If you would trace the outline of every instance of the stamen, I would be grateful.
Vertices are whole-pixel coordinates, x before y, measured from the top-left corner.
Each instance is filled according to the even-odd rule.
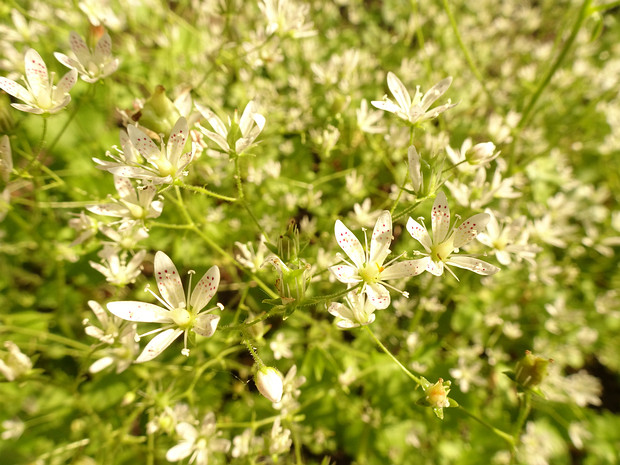
[[[389,266],[394,262],[400,258],[401,257],[407,254],[404,252],[399,255],[391,260],[382,267],[384,268],[379,271],[382,271]]]
[[[134,338],[136,342],[139,342],[142,337],[158,333],[164,330],[172,328],[175,325],[166,325],[162,327],[142,334],[136,334]]]
[[[189,276],[188,284],[188,288],[186,298],[186,306],[185,308],[189,309],[190,307],[190,299],[192,291],[192,285],[191,287],[192,281],[192,277],[195,273],[195,271],[194,270],[190,270],[187,272]]]
[[[157,295],[150,289],[150,285],[146,284],[148,285],[145,287],[144,291],[149,293],[153,295],[160,303],[170,311],[174,310],[174,306],[173,308],[169,303],[165,301]]]

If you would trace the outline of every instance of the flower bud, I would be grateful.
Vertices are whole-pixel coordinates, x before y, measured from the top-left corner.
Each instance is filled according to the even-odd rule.
[[[282,399],[283,391],[283,376],[278,370],[272,367],[263,366],[255,375],[255,384],[261,394],[271,402],[276,403]]]
[[[428,386],[425,390],[426,400],[432,407],[437,408],[444,408],[450,406],[450,402],[448,399],[448,394],[450,390],[451,381],[444,382],[442,378],[439,378],[436,384]]]
[[[500,152],[495,152],[495,144],[491,142],[477,144],[470,149],[466,151],[465,157],[468,163],[472,165],[485,164],[491,161],[497,157]]]
[[[428,160],[421,157],[414,146],[412,144],[408,149],[408,155],[409,171],[414,193],[419,197],[425,197],[435,192],[441,182],[441,178],[443,159],[438,156],[431,156]]]
[[[17,345],[11,341],[7,341],[3,344],[8,351],[6,354],[0,354],[0,373],[9,381],[13,381],[31,370],[33,365],[29,357],[21,352]]]
[[[548,365],[552,360],[533,355],[529,350],[526,350],[525,356],[517,363],[515,373],[515,381],[524,387],[529,388],[537,386],[540,384],[547,374],[547,369]]]
[[[140,116],[139,121],[141,125],[155,132],[156,135],[163,134],[168,136],[181,115],[172,102],[166,95],[164,86],[159,85],[145,103],[140,112]]]

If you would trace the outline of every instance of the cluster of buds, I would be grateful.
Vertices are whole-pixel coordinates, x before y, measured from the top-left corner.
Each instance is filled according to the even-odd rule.
[[[311,266],[298,256],[301,249],[299,231],[295,223],[291,222],[285,234],[279,236],[276,250],[278,254],[267,257],[263,265],[268,264],[273,265],[278,274],[275,284],[277,291],[281,298],[282,305],[288,308],[285,316],[290,315],[305,296],[307,288],[310,283],[312,277]]]

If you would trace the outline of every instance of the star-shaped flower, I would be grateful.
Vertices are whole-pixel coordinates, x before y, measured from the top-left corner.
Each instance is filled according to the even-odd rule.
[[[217,307],[213,307],[205,311],[203,309],[214,295],[219,284],[220,274],[217,266],[211,267],[205,274],[193,290],[185,296],[183,286],[175,266],[169,257],[164,253],[160,251],[155,254],[154,269],[162,299],[150,291],[164,307],[138,301],[127,301],[111,302],[107,304],[108,310],[118,317],[129,321],[140,322],[163,323],[162,327],[142,335],[160,333],[150,341],[137,359],[136,363],[146,362],[156,357],[184,332],[184,348],[181,354],[188,356],[187,340],[190,329],[203,337],[209,337],[214,334],[220,319],[219,315],[209,314]],[[223,309],[222,305],[218,304],[219,309]]]
[[[423,258],[425,268],[432,274],[438,276],[442,275],[445,267],[454,275],[447,265],[453,265],[457,267],[467,269],[481,275],[492,275],[500,270],[496,266],[468,255],[453,256],[452,254],[465,245],[472,241],[479,233],[485,229],[490,217],[488,213],[477,214],[464,221],[457,229],[455,223],[450,229],[450,212],[444,192],[438,192],[431,212],[432,224],[432,239],[425,226],[410,218],[407,224],[407,229],[414,239],[418,240],[425,249],[427,257]]]
[[[429,111],[429,107],[440,97],[445,93],[451,84],[452,78],[450,77],[443,79],[423,95],[418,85],[413,100],[406,88],[397,76],[393,73],[389,72],[387,78],[388,86],[397,103],[386,97],[385,95],[382,101],[371,101],[372,105],[379,109],[393,113],[402,119],[408,121],[411,125],[415,125],[436,117],[443,112],[455,106],[450,100],[445,104],[437,107]]]
[[[93,213],[105,216],[109,216],[122,218],[130,220],[141,221],[150,218],[156,218],[160,216],[163,209],[163,202],[160,200],[153,200],[157,192],[156,187],[150,184],[140,186],[136,189],[128,178],[114,175],[114,183],[120,199],[116,199],[112,198],[113,203],[87,206],[87,210]]]
[[[54,55],[58,61],[67,67],[78,71],[84,81],[89,83],[93,83],[113,73],[118,68],[119,62],[119,58],[113,58],[111,54],[111,38],[107,32],[103,33],[97,43],[93,52],[88,47],[83,39],[76,33],[72,31],[70,34],[70,45],[76,59],[71,58],[61,53],[55,52]]]
[[[24,104],[14,103],[10,105],[19,110],[36,114],[50,114],[55,113],[67,106],[71,99],[69,92],[76,82],[77,78],[77,70],[71,70],[62,77],[57,85],[53,85],[54,73],[48,74],[47,66],[39,54],[33,49],[29,49],[25,55],[25,87],[14,81],[4,77],[0,77],[0,88],[17,99],[22,100]]]
[[[129,178],[147,180],[156,185],[171,183],[176,179],[186,174],[184,170],[193,159],[195,151],[195,146],[188,152],[183,152],[189,133],[188,122],[184,117],[180,117],[173,128],[166,145],[164,145],[163,138],[159,149],[152,139],[136,126],[130,124],[127,128],[127,133],[121,130],[120,137],[122,149],[116,156],[107,151],[108,156],[114,160],[113,162],[93,158],[100,168],[119,176]]]
[[[392,238],[392,219],[389,211],[385,210],[380,215],[375,225],[371,238],[370,251],[365,250],[358,239],[353,234],[339,219],[335,223],[335,233],[337,242],[353,263],[333,266],[329,268],[339,281],[348,284],[354,284],[363,283],[360,292],[365,292],[371,304],[378,309],[385,309],[390,303],[390,295],[386,286],[396,290],[406,296],[407,294],[385,283],[386,280],[405,278],[417,275],[423,272],[425,268],[424,259],[402,261],[395,263],[396,258],[384,265],[384,261],[390,252],[389,248]]]
[[[222,151],[231,155],[238,155],[253,145],[255,140],[264,128],[266,122],[265,117],[256,111],[256,106],[252,100],[246,106],[240,119],[236,110],[232,121],[228,118],[228,126],[210,109],[196,103],[196,107],[212,128],[213,132],[201,126],[199,127],[205,136],[218,145]]]
[[[328,312],[337,318],[337,326],[341,329],[349,329],[370,324],[375,321],[375,316],[374,312],[376,309],[372,304],[365,294],[359,293],[352,291],[345,297],[346,305],[336,302],[332,302],[328,308]]]

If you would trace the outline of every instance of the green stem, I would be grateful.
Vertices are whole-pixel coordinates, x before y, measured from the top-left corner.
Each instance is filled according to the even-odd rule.
[[[53,333],[23,327],[8,325],[4,325],[0,327],[0,332],[12,332],[30,336],[34,336],[42,340],[50,340],[79,350],[86,351],[90,351],[90,346],[85,344],[80,343],[70,338],[57,335]]]
[[[495,434],[499,437],[503,439],[513,448],[515,447],[515,442],[514,438],[505,432],[495,427],[481,418],[461,406],[456,407],[464,413],[481,424],[489,429]]]
[[[236,198],[223,195],[198,186],[188,185],[184,183],[180,180],[176,179],[173,184],[175,187],[179,187],[187,190],[205,195],[221,200],[229,202],[235,202],[239,200]]]
[[[620,6],[620,0],[617,0],[612,2],[593,7],[589,9],[588,14],[589,15],[597,13],[601,13],[618,7]]]
[[[531,410],[531,392],[526,391],[519,400],[519,410],[517,419],[513,433],[514,439],[518,442],[524,424]]]
[[[442,4],[445,12],[448,17],[456,39],[461,50],[470,69],[480,84],[492,107],[494,100],[492,95],[486,86],[485,80],[475,63],[469,50],[463,41],[458,29],[458,25],[453,15],[449,5],[448,0],[442,0]]]
[[[81,105],[84,100],[93,100],[96,88],[96,85],[91,85],[89,89],[76,103],[71,113],[63,126],[57,135],[50,144],[48,150],[52,151],[55,146],[65,132],[69,125],[77,114]]]
[[[344,289],[344,290],[331,294],[318,297],[310,298],[306,299],[299,304],[300,307],[312,305],[316,305],[325,302],[332,301],[338,298],[356,290],[358,288],[362,286],[362,282],[354,287]]]
[[[175,203],[179,206],[184,217],[188,224],[184,227],[176,226],[180,229],[189,229],[202,238],[209,246],[231,262],[240,270],[244,272],[248,272],[236,259],[223,249],[197,226],[185,206],[179,187],[175,185],[176,197]],[[249,273],[250,277],[255,281],[258,286],[262,289],[272,298],[278,298],[279,296],[272,290],[259,278],[253,273]],[[160,223],[154,225],[160,226]]]
[[[522,117],[517,125],[517,129],[521,129],[528,123],[534,108],[538,100],[550,82],[552,78],[562,63],[576,38],[579,31],[585,19],[590,13],[590,5],[592,0],[584,0],[576,20],[569,37],[564,44],[562,49],[552,64],[548,69],[525,109],[522,113]]]
[[[398,214],[393,217],[393,221],[396,221],[405,216],[410,214],[418,205],[418,204],[422,202],[428,198],[428,196],[423,196],[425,197],[417,198],[415,199],[412,205],[409,206],[404,210]]]
[[[367,324],[364,328],[371,337],[380,348],[404,371],[407,376],[415,382],[418,386],[423,387],[422,381],[410,371],[389,351],[375,335]]]
[[[235,181],[237,186],[238,196],[240,202],[251,218],[257,226],[261,234],[266,238],[268,237],[266,233],[253,213],[250,208],[245,197],[245,196],[241,179],[241,173],[239,161],[239,156],[236,156],[234,160],[235,166]]]
[[[266,366],[256,351],[251,342],[247,337],[247,332],[243,330],[244,336],[243,343],[246,347],[255,362],[259,367],[259,369],[260,369]]]

